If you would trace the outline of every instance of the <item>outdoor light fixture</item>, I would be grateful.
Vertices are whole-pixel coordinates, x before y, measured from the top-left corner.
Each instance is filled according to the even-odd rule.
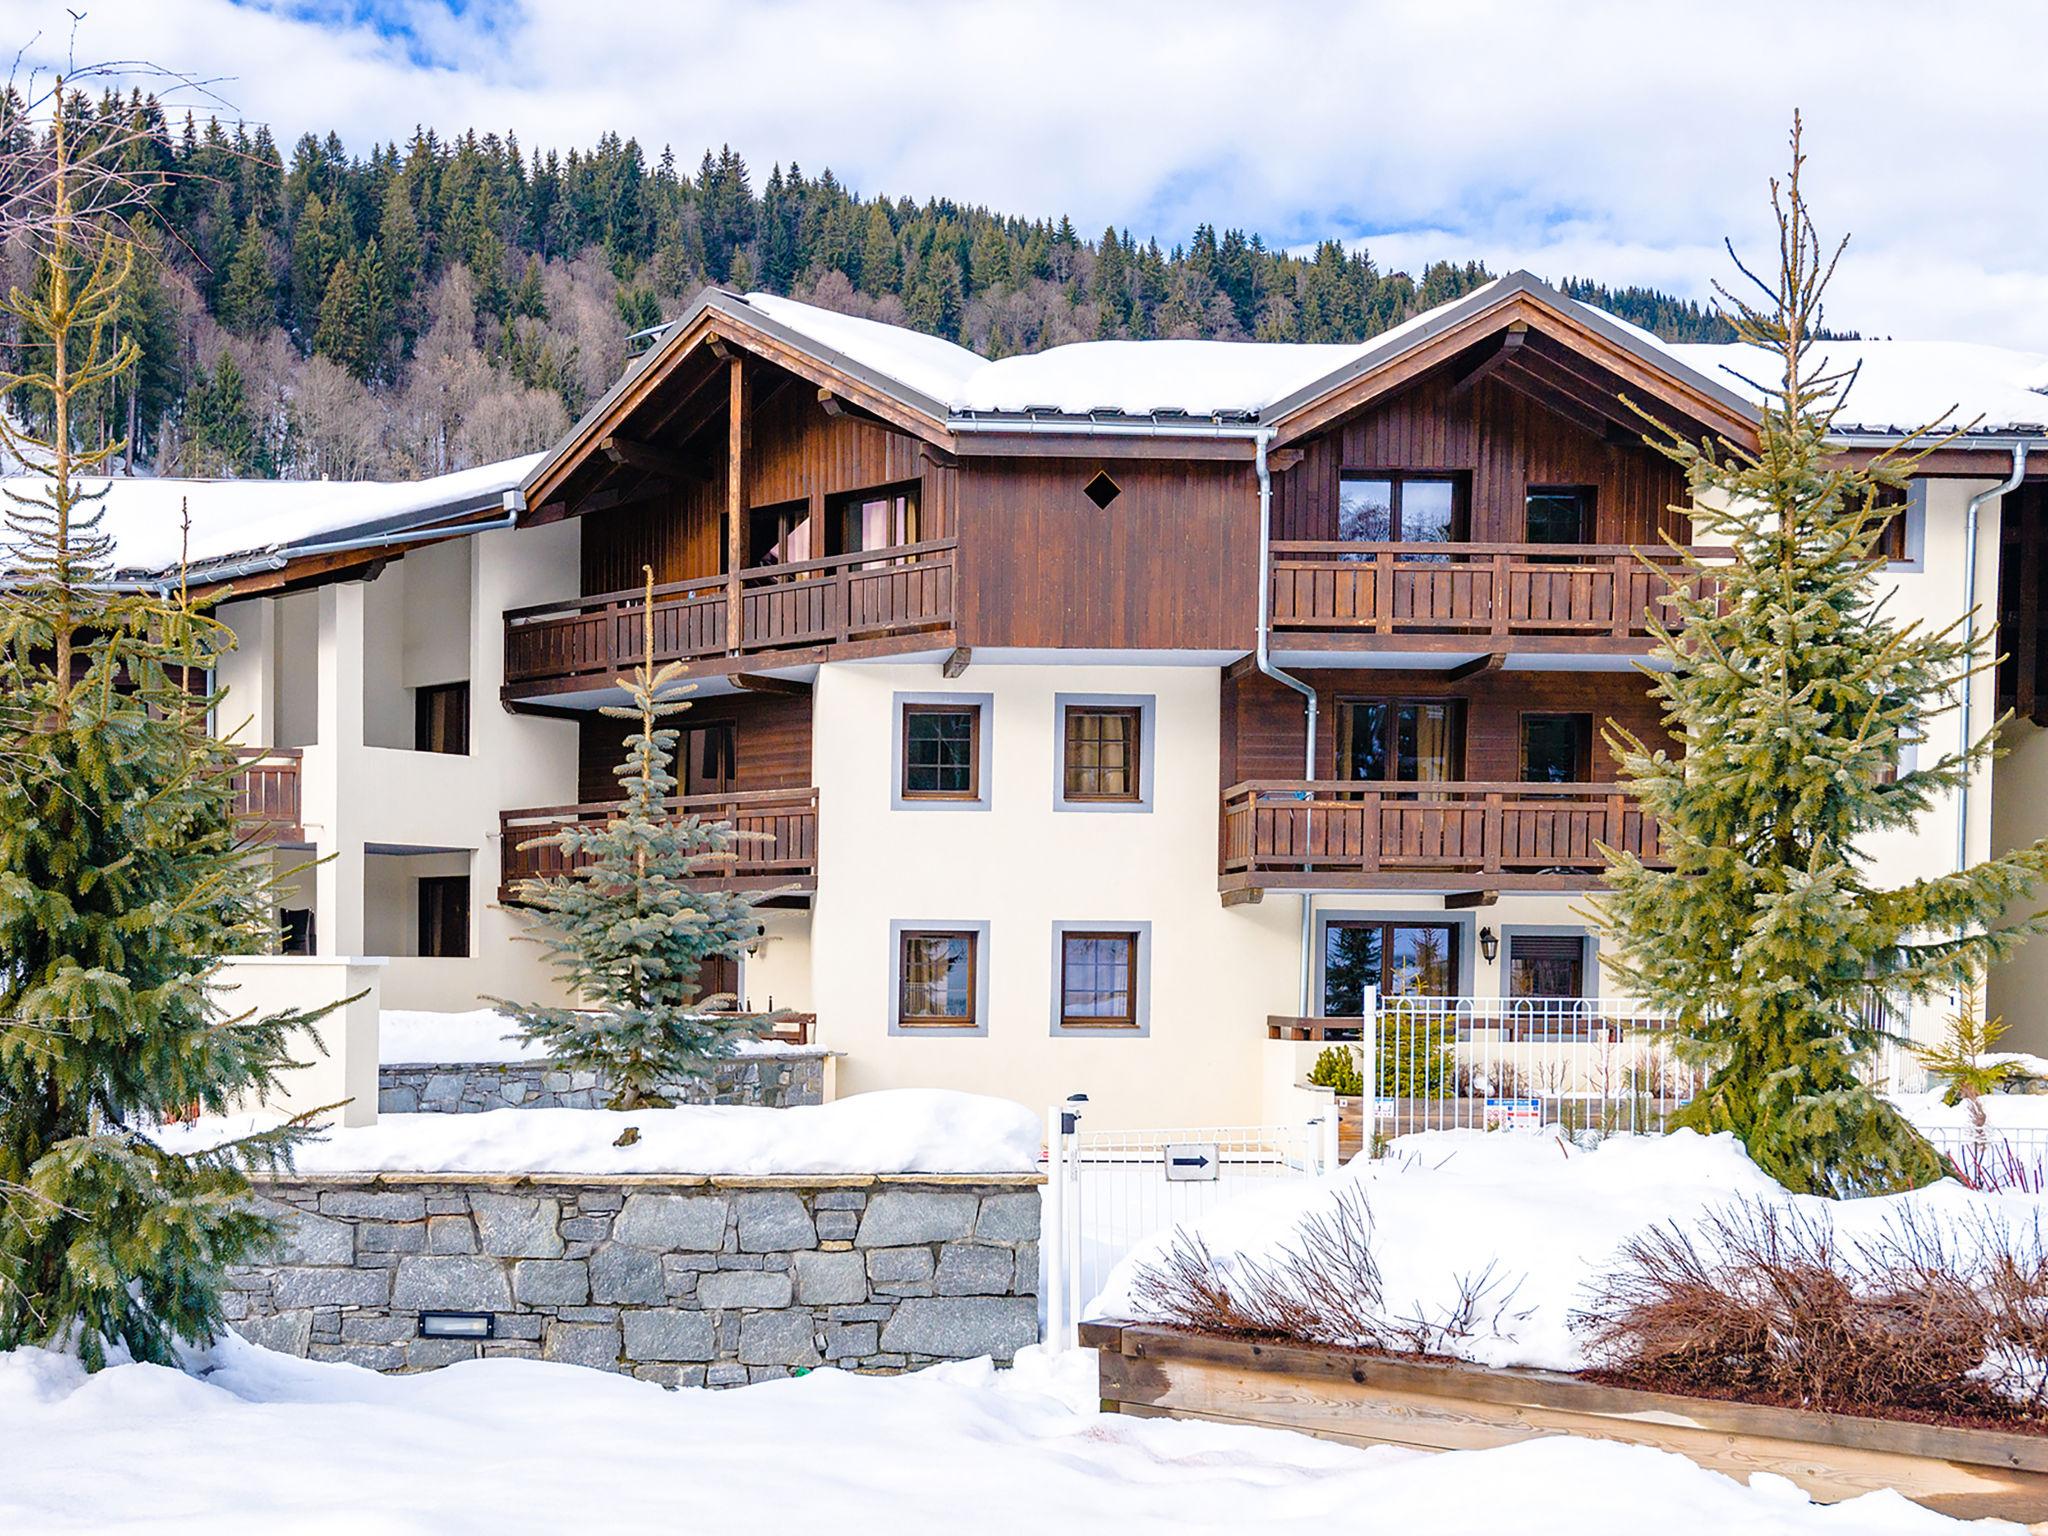
[[[419,1319],[419,1336],[427,1338],[464,1339],[490,1339],[494,1337],[495,1319],[494,1314],[483,1312],[430,1311],[421,1313]]]
[[[1478,935],[1480,948],[1484,959],[1489,963],[1496,961],[1499,951],[1499,939],[1490,927],[1482,927]]]

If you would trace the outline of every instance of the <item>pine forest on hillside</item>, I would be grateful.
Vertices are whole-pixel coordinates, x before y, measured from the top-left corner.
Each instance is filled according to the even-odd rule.
[[[1085,241],[1068,218],[1025,220],[942,200],[864,198],[825,173],[776,166],[760,186],[734,151],[707,152],[693,175],[665,148],[650,166],[637,142],[607,133],[590,151],[527,153],[511,135],[417,136],[353,157],[337,136],[303,136],[285,156],[266,129],[170,117],[148,97],[79,97],[70,109],[83,134],[98,120],[144,118],[149,128],[123,155],[152,191],[150,216],[136,221],[145,260],[123,303],[121,322],[141,347],[141,367],[73,418],[83,447],[131,438],[131,467],[165,474],[358,478],[425,476],[534,450],[558,436],[618,376],[634,334],[675,315],[705,282],[768,291],[949,337],[991,357],[1095,338],[1195,337],[1317,342],[1357,342],[1487,280],[1481,264],[1434,263],[1416,280],[1328,240],[1306,258],[1267,248],[1257,235],[1203,226],[1170,251],[1112,229]],[[1565,289],[1672,340],[1726,340],[1726,323],[1697,305],[1655,291],[1570,280]],[[8,247],[0,283],[33,286],[28,251]],[[0,95],[0,138],[21,142],[20,102]],[[10,361],[20,338],[0,331]]]

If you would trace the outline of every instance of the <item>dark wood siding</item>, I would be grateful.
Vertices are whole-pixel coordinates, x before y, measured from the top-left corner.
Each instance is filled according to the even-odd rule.
[[[971,459],[960,471],[960,640],[969,645],[1096,648],[1243,649],[1252,644],[1257,588],[1256,480],[1248,462],[1026,458]],[[1106,507],[1098,507],[1083,491],[1098,471],[1107,471],[1121,491]]]
[[[1464,780],[1474,782],[1518,781],[1520,774],[1520,718],[1523,712],[1584,712],[1593,715],[1592,782],[1611,782],[1617,767],[1598,734],[1610,719],[1651,744],[1663,739],[1662,710],[1635,673],[1498,671],[1451,683],[1442,672],[1351,669],[1294,672],[1318,691],[1318,779],[1336,776],[1338,703],[1344,699],[1457,697],[1466,700]],[[1252,779],[1299,780],[1303,771],[1304,700],[1262,674],[1250,673],[1225,681],[1222,700],[1222,786]]]
[[[797,788],[812,783],[812,700],[786,695],[729,694],[691,699],[689,708],[669,721],[680,728],[729,720],[735,723],[734,789],[742,790]],[[635,722],[592,714],[579,722],[579,801],[587,804],[619,799],[621,793],[614,772],[624,755],[624,739],[638,727]]]
[[[1470,538],[1477,542],[1520,542],[1525,538],[1523,498],[1531,485],[1593,485],[1597,543],[1654,544],[1662,527],[1683,539],[1688,523],[1666,509],[1689,500],[1679,468],[1637,441],[1609,443],[1550,412],[1519,392],[1488,380],[1455,400],[1446,381],[1432,378],[1302,444],[1304,460],[1275,478],[1274,537],[1282,541],[1335,539],[1339,474],[1344,470],[1451,471],[1469,476]]]
[[[955,471],[926,462],[914,438],[867,420],[827,414],[809,383],[765,370],[748,381],[760,399],[751,413],[745,499],[749,509],[807,499],[820,528],[827,499],[844,493],[909,481],[919,482],[921,537],[934,540],[952,534]],[[704,479],[671,487],[651,498],[584,517],[581,591],[587,595],[629,589],[643,582],[642,564],[653,564],[657,584],[721,575],[725,563],[726,433],[715,423],[685,443],[657,443],[703,465]]]

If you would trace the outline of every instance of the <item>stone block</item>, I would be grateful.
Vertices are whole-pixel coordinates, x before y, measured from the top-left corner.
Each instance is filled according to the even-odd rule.
[[[1012,1288],[1016,1294],[1037,1296],[1040,1290],[1040,1245],[1036,1240],[1018,1244],[1015,1257],[1015,1276]]]
[[[866,1255],[868,1277],[874,1285],[913,1284],[933,1280],[934,1262],[930,1249],[922,1247],[903,1247],[871,1250]]]
[[[559,1225],[560,1234],[567,1242],[602,1242],[609,1234],[611,1225],[610,1218],[603,1216],[578,1216],[562,1220]]]
[[[480,1346],[477,1341],[433,1338],[414,1338],[404,1346],[404,1363],[408,1369],[432,1369],[462,1361],[479,1358]]]
[[[778,1252],[814,1248],[819,1238],[810,1214],[799,1194],[785,1191],[768,1191],[740,1195],[737,1200],[737,1226],[739,1246],[742,1251],[752,1253]]]
[[[710,1366],[707,1373],[707,1385],[714,1387],[720,1387],[745,1384],[748,1379],[747,1366],[735,1363],[724,1363]]]
[[[308,1357],[325,1362],[350,1364],[374,1371],[390,1371],[403,1368],[406,1363],[406,1350],[398,1346],[336,1344],[314,1343],[311,1347]]]
[[[875,1322],[830,1325],[826,1330],[825,1359],[833,1362],[873,1354],[879,1349],[879,1327]]]
[[[331,1189],[320,1192],[319,1209],[323,1215],[391,1221],[421,1220],[426,1213],[423,1194],[409,1192],[338,1189]]]
[[[589,1301],[589,1278],[587,1266],[583,1261],[530,1259],[517,1261],[513,1266],[512,1284],[514,1296],[520,1304],[530,1306],[581,1306]]]
[[[462,1075],[454,1073],[437,1073],[428,1078],[420,1099],[421,1109],[429,1111],[446,1110],[460,1104],[463,1095],[464,1079]]]
[[[333,1268],[283,1268],[276,1273],[272,1289],[273,1300],[280,1310],[325,1306],[342,1307],[383,1306],[390,1300],[391,1276],[386,1271]]]
[[[275,1253],[279,1261],[289,1264],[326,1265],[348,1265],[354,1258],[354,1228],[348,1223],[314,1215],[282,1202],[262,1201],[258,1204],[263,1214],[278,1222],[281,1230]]]
[[[559,1202],[553,1198],[477,1193],[470,1196],[482,1253],[504,1257],[549,1259],[559,1257],[564,1246],[559,1230]]]
[[[851,1250],[838,1252],[802,1252],[795,1255],[796,1299],[810,1305],[858,1304],[867,1300],[866,1267],[862,1255]]]
[[[246,1318],[236,1324],[234,1331],[252,1344],[286,1354],[302,1357],[308,1355],[312,1336],[312,1314],[310,1310],[294,1310],[266,1316]]]
[[[387,1344],[403,1343],[417,1334],[417,1321],[409,1317],[374,1313],[353,1313],[341,1319],[341,1341],[349,1343]]]
[[[858,1212],[867,1204],[867,1193],[859,1190],[823,1190],[814,1195],[813,1203],[818,1210],[852,1211]]]
[[[1034,1298],[965,1296],[906,1299],[883,1327],[881,1341],[883,1351],[957,1359],[989,1354],[1002,1361],[1012,1358],[1019,1349],[1038,1342],[1038,1317]]]
[[[426,1229],[423,1223],[362,1222],[356,1227],[356,1239],[359,1250],[364,1254],[377,1253],[396,1254],[417,1253],[425,1251]]]
[[[748,1270],[721,1270],[700,1276],[695,1293],[699,1306],[708,1309],[747,1308],[784,1308],[790,1304],[793,1291],[788,1274]]]
[[[873,1195],[863,1215],[856,1242],[861,1248],[881,1248],[965,1238],[971,1234],[978,1212],[979,1198],[968,1190],[890,1190]]]
[[[1012,1288],[1015,1277],[1015,1252],[1008,1247],[976,1242],[961,1242],[945,1244],[940,1251],[934,1288],[939,1296],[985,1296],[1007,1294]]]
[[[816,1348],[814,1319],[808,1309],[794,1308],[789,1310],[749,1313],[742,1320],[738,1352],[739,1362],[749,1365],[811,1366],[820,1363],[822,1358]]]
[[[571,1323],[556,1321],[546,1327],[542,1356],[550,1360],[609,1370],[620,1370],[621,1333],[617,1325],[593,1323]]]
[[[599,1246],[588,1262],[592,1298],[598,1302],[636,1304],[658,1304],[665,1296],[662,1261],[657,1254],[615,1243]]]
[[[417,1112],[419,1107],[419,1094],[413,1086],[401,1085],[388,1088],[380,1088],[378,1099],[379,1114],[407,1114]]]
[[[551,1320],[539,1314],[514,1313],[499,1315],[496,1320],[495,1336],[497,1340],[538,1341],[542,1336],[543,1328]]]
[[[819,1210],[815,1218],[816,1231],[821,1243],[833,1241],[848,1242],[856,1236],[859,1222],[858,1214],[852,1211],[834,1210]]]
[[[622,1313],[625,1356],[634,1362],[709,1361],[715,1354],[713,1325],[710,1317],[701,1312],[669,1308],[652,1308]]]
[[[654,1251],[690,1250],[715,1252],[722,1246],[726,1221],[726,1202],[723,1198],[656,1194],[634,1194],[628,1197],[613,1224],[613,1240]]]
[[[492,1258],[467,1256],[425,1256],[404,1258],[398,1269],[392,1292],[392,1305],[413,1310],[503,1311],[512,1308],[512,1298],[506,1267]]]
[[[975,1230],[976,1237],[999,1242],[1015,1242],[1036,1239],[1040,1232],[1041,1200],[1039,1192],[1034,1190],[989,1194],[981,1198]]]
[[[427,1252],[439,1255],[454,1255],[473,1254],[477,1252],[476,1231],[467,1215],[431,1215],[427,1222]]]

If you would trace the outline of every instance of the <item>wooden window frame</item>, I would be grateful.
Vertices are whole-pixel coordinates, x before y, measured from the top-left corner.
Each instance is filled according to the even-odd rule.
[[[471,714],[473,706],[470,683],[467,679],[440,684],[420,686],[414,689],[414,750],[442,755],[469,755]],[[436,703],[444,699],[459,699],[459,711],[454,717],[459,725],[453,736],[458,745],[430,745],[436,718]]]
[[[1134,928],[1063,928],[1059,937],[1059,1025],[1062,1030],[1109,1030],[1113,1032],[1128,1032],[1139,1027],[1139,935]],[[1120,1014],[1068,1014],[1067,1009],[1067,945],[1078,938],[1111,938],[1124,943],[1124,1012]]]
[[[1380,541],[1349,541],[1342,539],[1342,486],[1346,480],[1385,480],[1391,483],[1390,530],[1389,543],[1415,542],[1407,539],[1403,527],[1403,504],[1406,484],[1417,482],[1448,482],[1452,489],[1452,537],[1441,542],[1448,547],[1471,542],[1470,489],[1470,471],[1451,469],[1387,469],[1347,465],[1338,467],[1334,491],[1332,539],[1339,542],[1356,542],[1368,550]]]
[[[817,558],[830,558],[867,553],[882,554],[890,549],[922,541],[922,482],[918,478],[833,494],[824,501],[824,548]],[[906,538],[893,538],[873,551],[844,549],[843,520],[847,508],[870,502],[897,499],[905,501],[903,521],[912,536]]]
[[[1581,504],[1581,539],[1560,542],[1558,548],[1569,548],[1574,544],[1598,544],[1599,510],[1598,487],[1593,483],[1558,483],[1526,484],[1523,493],[1523,513],[1520,542],[1534,544],[1542,542],[1531,537],[1528,521],[1528,502],[1536,496],[1562,497],[1568,495],[1578,498]]]
[[[1519,711],[1516,736],[1518,782],[1526,784],[1589,784],[1595,782],[1592,777],[1593,743],[1596,727],[1593,712],[1584,710],[1550,709],[1533,709]],[[1535,719],[1569,719],[1585,722],[1585,729],[1580,738],[1578,760],[1574,767],[1575,777],[1564,781],[1536,780],[1528,777],[1528,726]]]
[[[1594,969],[1585,933],[1562,933],[1545,930],[1516,930],[1509,927],[1502,935],[1500,990],[1504,998],[1546,1002],[1586,1001],[1589,997],[1588,984]],[[1576,967],[1577,990],[1567,993],[1517,993],[1512,989],[1517,948],[1532,941],[1540,945],[1573,944],[1578,952],[1568,961]],[[1563,956],[1540,956],[1534,958],[1564,961]]]
[[[897,796],[903,802],[962,804],[982,801],[982,706],[976,704],[910,701],[900,705]],[[970,718],[968,781],[965,790],[915,790],[910,787],[911,761],[911,722],[916,716],[966,713]]]
[[[1335,700],[1338,723],[1335,745],[1334,776],[1349,784],[1426,785],[1435,782],[1463,782],[1467,758],[1469,701],[1460,695],[1346,695]],[[1404,706],[1451,705],[1451,758],[1456,771],[1446,780],[1351,779],[1343,772],[1351,755],[1352,725],[1351,705],[1383,705],[1388,709],[1382,746],[1384,760],[1391,769],[1398,764],[1398,709]]]
[[[1140,705],[1079,703],[1066,703],[1061,710],[1061,801],[1081,805],[1137,804],[1143,801],[1144,709]],[[1128,760],[1124,772],[1127,787],[1121,792],[1087,792],[1075,789],[1074,778],[1077,768],[1073,760],[1075,744],[1073,725],[1080,718],[1122,717],[1127,723]],[[1099,774],[1104,771],[1098,766],[1094,771]]]
[[[896,930],[895,991],[892,1028],[906,1032],[983,1032],[980,948],[984,930],[978,927],[903,927]],[[964,941],[966,948],[968,1013],[963,1016],[913,1014],[907,1009],[910,941],[934,938]]]
[[[1461,994],[1465,979],[1464,964],[1467,954],[1469,921],[1432,914],[1331,913],[1321,919],[1316,967],[1317,1005],[1327,1010],[1330,995],[1329,950],[1331,933],[1340,929],[1378,929],[1380,941],[1380,973],[1371,983],[1383,1000],[1389,996],[1383,987],[1393,955],[1392,932],[1396,929],[1432,928],[1448,932],[1449,946],[1445,961],[1451,989],[1440,996],[1454,998]],[[1353,1017],[1352,1015],[1324,1015],[1328,1017]],[[1435,998],[1439,994],[1418,994]]]

